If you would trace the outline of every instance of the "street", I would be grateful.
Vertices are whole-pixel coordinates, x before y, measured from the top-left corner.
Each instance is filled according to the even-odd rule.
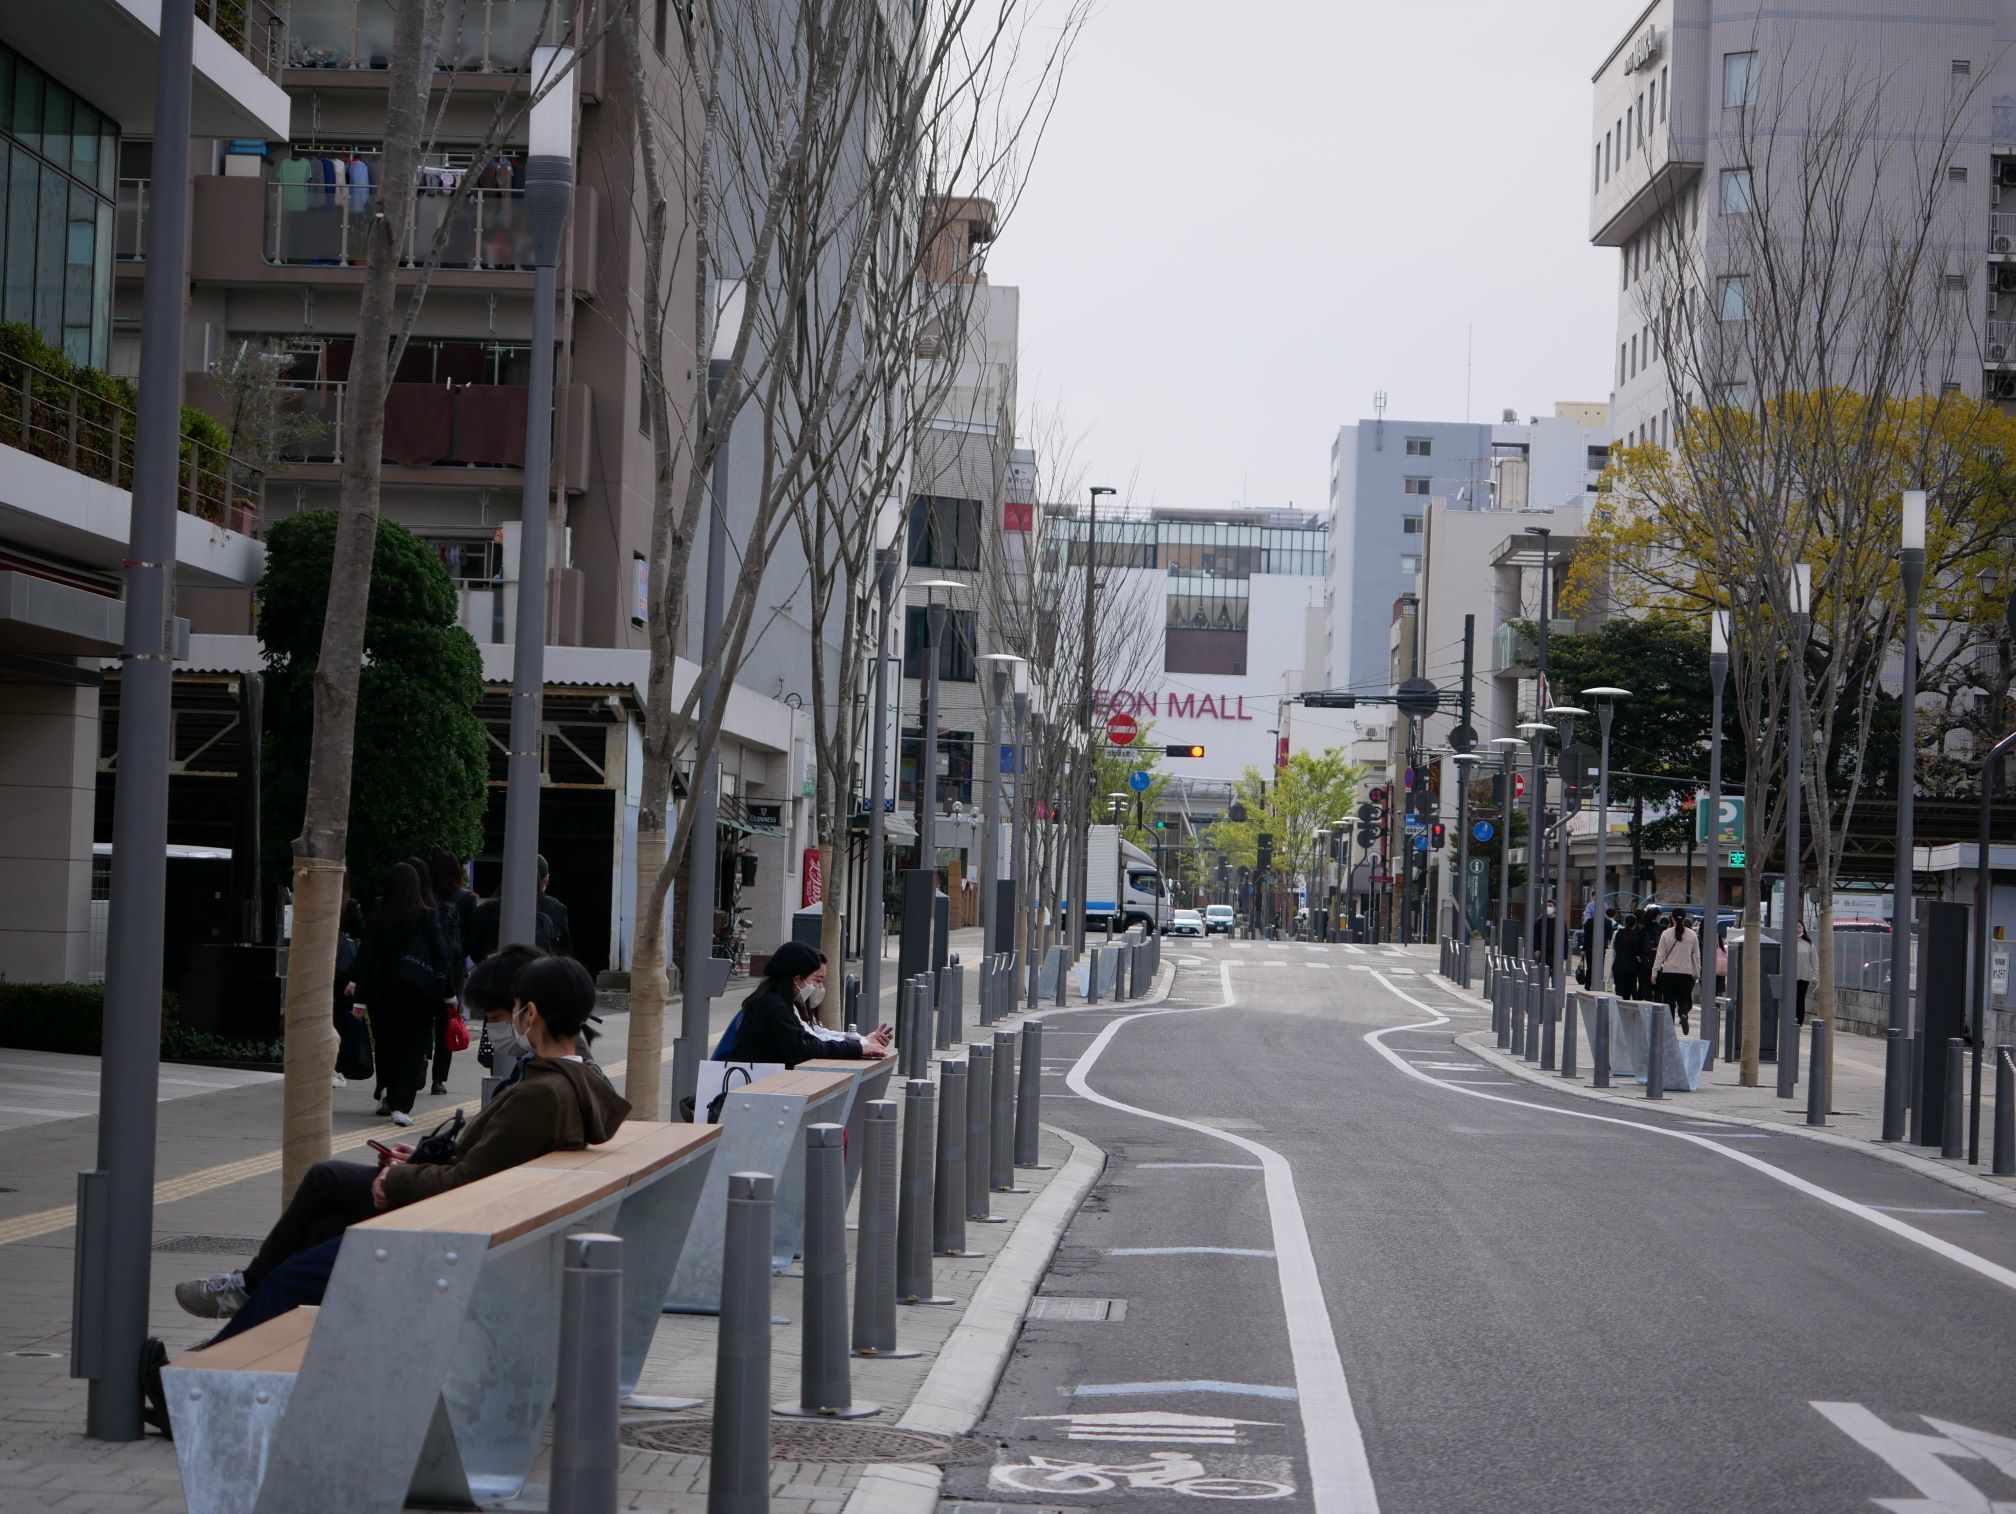
[[[1991,1510],[2016,1501],[2016,1212],[1851,1150],[1690,1118],[1684,1102],[1620,1113],[1512,1079],[1455,1043],[1486,1016],[1432,976],[1433,950],[1213,941],[1170,945],[1180,968],[1170,1000],[1148,1012],[1051,1014],[1046,1031],[1047,1119],[1104,1147],[1109,1166],[1065,1236],[982,1430],[1006,1445],[994,1467],[955,1470],[947,1491],[964,1498],[1053,1507],[1183,1507],[1196,1498],[1264,1499],[1282,1507],[1330,1510],[1857,1509]],[[1103,1311],[1042,1300],[1117,1300]]]

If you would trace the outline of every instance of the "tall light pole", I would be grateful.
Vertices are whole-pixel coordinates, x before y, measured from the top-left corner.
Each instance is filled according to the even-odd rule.
[[[1909,1068],[1909,969],[1913,928],[1913,896],[1915,809],[1915,701],[1918,663],[1917,613],[1926,567],[1926,491],[1904,490],[1901,503],[1900,572],[1905,604],[1902,646],[1897,783],[1896,860],[1894,870],[1888,1024],[1893,1033],[1887,1038],[1882,1138],[1885,1142],[1905,1139]]]
[[[1070,938],[1074,959],[1085,947],[1089,831],[1097,778],[1097,764],[1091,758],[1096,736],[1094,729],[1093,692],[1095,629],[1095,601],[1098,559],[1097,532],[1097,500],[1117,492],[1109,486],[1089,486],[1080,678],[1079,734],[1087,756],[1077,789],[1084,799],[1074,839],[1076,866],[1072,890]]]
[[[153,151],[160,197],[146,237],[149,277],[143,291],[141,362],[121,657],[120,753],[116,773],[96,1168],[79,1175],[75,1372],[88,1380],[86,1434],[123,1442],[142,1437],[141,1353],[148,1330],[158,1097],[170,729],[173,682],[172,644],[180,421],[194,13],[190,0],[165,0],[160,7]]]
[[[1712,612],[1710,626],[1711,720],[1708,808],[1708,841],[1705,855],[1703,920],[1707,935],[1702,944],[1705,964],[1698,987],[1702,1026],[1710,1025],[1709,1010],[1716,992],[1714,964],[1718,950],[1719,928],[1720,812],[1722,793],[1723,722],[1722,717],[1724,692],[1729,666],[1730,611],[1718,609]]]
[[[916,768],[915,822],[917,833],[917,865],[905,883],[899,952],[899,983],[939,966],[947,943],[938,937],[935,824],[938,803],[937,766],[939,757],[940,663],[946,610],[937,595],[967,588],[964,582],[935,578],[912,586],[926,591],[926,639],[920,710],[920,750]]]
[[[1497,906],[1497,949],[1501,955],[1509,953],[1508,937],[1510,889],[1509,878],[1515,781],[1517,760],[1516,750],[1526,744],[1520,737],[1508,736],[1495,738],[1486,744],[1499,748],[1502,790],[1501,795],[1500,875]]]
[[[533,942],[536,911],[544,645],[547,628],[555,314],[558,266],[573,193],[574,93],[571,49],[541,45],[532,55],[534,85],[560,80],[530,107],[524,201],[533,236],[535,274],[520,531],[519,573],[507,770],[505,834],[500,885],[500,943]],[[713,840],[696,834],[696,844]]]
[[[1452,760],[1458,772],[1458,807],[1457,814],[1458,848],[1455,893],[1457,912],[1458,965],[1467,991],[1471,927],[1467,911],[1467,869],[1469,857],[1469,827],[1467,793],[1475,766],[1483,760],[1477,752],[1454,753]]]
[[[1595,699],[1599,725],[1599,784],[1596,838],[1596,889],[1589,946],[1589,959],[1592,991],[1604,993],[1608,985],[1602,980],[1607,926],[1604,897],[1607,880],[1607,855],[1610,741],[1615,699],[1629,697],[1629,691],[1611,686],[1599,686],[1582,690],[1585,696]]]
[[[885,812],[888,796],[888,742],[890,619],[899,555],[893,547],[879,552],[876,578],[878,610],[871,722],[871,767],[866,868],[868,883],[867,913],[873,934],[874,950],[864,948],[862,984],[866,1023],[880,1024],[881,958],[885,938],[883,876],[885,868],[886,825]]]
[[[1791,617],[1788,678],[1784,906],[1781,922],[1780,1000],[1777,1046],[1776,1094],[1783,1099],[1794,1095],[1799,1051],[1798,1024],[1795,1011],[1798,976],[1798,928],[1803,916],[1800,873],[1802,844],[1804,652],[1810,614],[1811,570],[1807,563],[1793,564],[1788,584]]]
[[[988,956],[1012,949],[1016,915],[1015,894],[1020,881],[1019,860],[1011,854],[1004,867],[1000,842],[1004,770],[1001,743],[1002,714],[1010,699],[1009,682],[1014,669],[1026,661],[1015,653],[985,653],[979,660],[992,665],[987,720],[987,801],[984,813],[981,853],[982,884],[980,902]],[[1011,764],[1016,766],[1018,794],[1020,789],[1018,749],[1010,743]]]
[[[1566,1008],[1568,944],[1567,938],[1570,901],[1568,880],[1569,776],[1567,765],[1573,719],[1588,716],[1589,711],[1580,706],[1548,706],[1545,713],[1557,720],[1558,750],[1557,761],[1561,763],[1561,801],[1555,829],[1557,855],[1555,869],[1556,912],[1553,933],[1555,963],[1554,1014],[1564,1013]],[[1546,1028],[1546,1041],[1551,1042],[1554,1032],[1551,1023]],[[1552,1057],[1543,1057],[1543,1066],[1551,1065]]]
[[[671,1110],[676,1114],[696,1094],[699,1062],[707,1057],[712,999],[713,918],[717,891],[719,760],[696,749],[690,801],[694,815],[688,846],[685,893],[681,905],[686,918],[685,948],[681,969],[680,1033],[675,1039]],[[712,460],[702,630],[703,663],[701,696],[696,712],[695,730],[708,729],[724,695],[721,671],[726,561],[728,554],[727,503],[729,438],[722,433]],[[719,401],[730,370],[746,294],[742,280],[721,280],[715,288],[716,321],[710,348],[707,391],[710,414]],[[507,855],[506,882],[513,871]],[[522,633],[518,653],[525,652]]]
[[[1522,934],[1525,938],[1525,955],[1537,957],[1534,934],[1536,924],[1542,917],[1544,854],[1542,850],[1544,773],[1543,758],[1545,738],[1555,728],[1545,721],[1521,722],[1516,728],[1526,735],[1530,748],[1529,810],[1527,916]]]

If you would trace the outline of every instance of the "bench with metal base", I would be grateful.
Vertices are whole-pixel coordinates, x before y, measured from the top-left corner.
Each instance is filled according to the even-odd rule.
[[[537,1453],[539,1431],[554,1402],[564,1236],[587,1229],[625,1235],[624,1386],[633,1384],[657,1321],[655,1301],[683,1246],[717,1145],[719,1127],[628,1122],[608,1145],[549,1156],[356,1224],[345,1233],[322,1306],[295,1310],[166,1367],[163,1384],[190,1514],[306,1514],[333,1509],[394,1514],[410,1501],[471,1508],[517,1495]],[[631,1310],[636,1295],[651,1307]]]

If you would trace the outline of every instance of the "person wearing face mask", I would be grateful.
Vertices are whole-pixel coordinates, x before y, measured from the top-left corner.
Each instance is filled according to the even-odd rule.
[[[176,1303],[193,1316],[230,1321],[220,1339],[303,1304],[321,1301],[344,1229],[374,1214],[413,1203],[558,1150],[574,1150],[608,1141],[631,1111],[581,1049],[595,1005],[593,982],[574,960],[538,955],[521,963],[511,983],[513,1001],[505,1037],[526,1047],[512,1077],[462,1129],[449,1161],[411,1162],[415,1148],[404,1143],[384,1148],[378,1165],[331,1160],[311,1167],[256,1256],[245,1268],[176,1285]],[[502,953],[471,972],[471,985],[488,984]]]
[[[886,1026],[863,1038],[808,1025],[807,1017],[816,1022],[816,1006],[823,1001],[825,964],[818,951],[800,942],[786,942],[767,960],[764,979],[746,1000],[716,1051],[716,1060],[782,1064],[789,1067],[814,1058],[880,1058],[888,1054],[890,1036]]]
[[[1536,959],[1544,961],[1551,967],[1556,959],[1555,925],[1556,904],[1551,900],[1546,903],[1544,916],[1534,924],[1534,946]]]

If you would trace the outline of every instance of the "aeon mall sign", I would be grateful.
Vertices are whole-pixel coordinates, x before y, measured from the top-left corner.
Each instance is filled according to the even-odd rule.
[[[1113,713],[1156,718],[1206,719],[1222,721],[1252,721],[1258,717],[1245,711],[1243,695],[1215,695],[1171,691],[1094,689],[1093,694],[1093,711],[1095,719]]]

